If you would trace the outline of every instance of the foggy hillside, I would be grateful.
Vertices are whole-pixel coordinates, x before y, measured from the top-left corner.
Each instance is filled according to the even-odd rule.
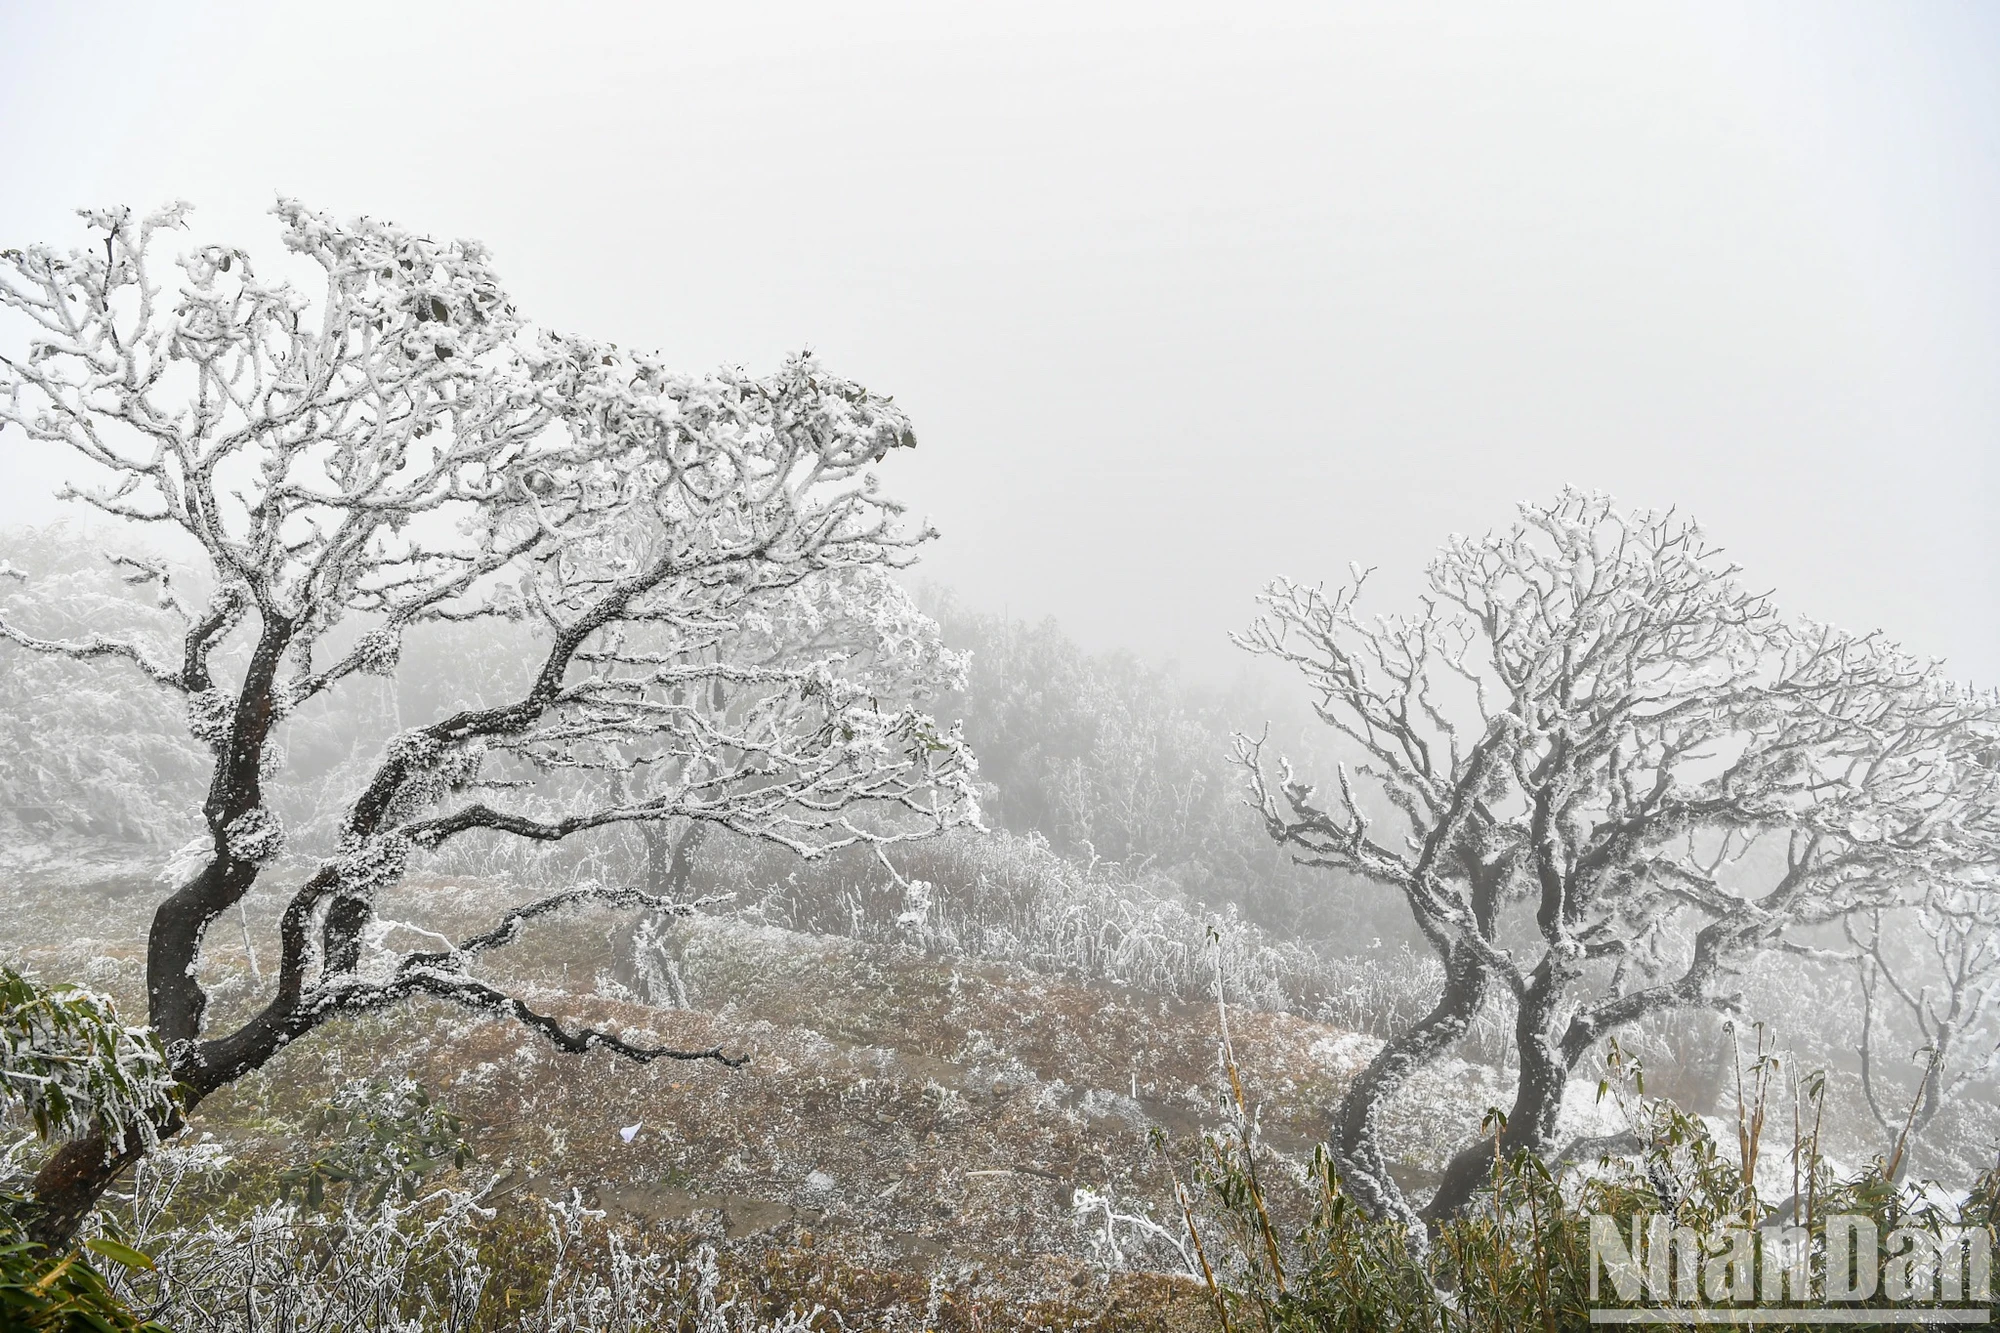
[[[1180,1288],[1130,1285],[1140,1273],[1186,1270],[1170,1159],[1230,1123],[1217,1061],[1217,998],[1230,1005],[1234,1062],[1272,1162],[1308,1162],[1344,1081],[1433,1003],[1442,973],[1392,895],[1352,874],[1297,865],[1248,805],[1231,729],[1263,728],[1273,711],[1307,747],[1310,721],[1247,682],[1228,692],[1074,646],[1056,622],[1009,622],[929,585],[917,600],[966,669],[930,706],[965,724],[985,826],[875,853],[856,847],[812,861],[721,829],[626,827],[539,847],[467,844],[415,866],[374,950],[460,937],[521,900],[574,884],[634,885],[705,905],[679,918],[586,907],[535,925],[491,976],[569,1020],[748,1057],[743,1069],[627,1066],[611,1055],[562,1056],[513,1023],[426,1007],[338,1024],[204,1107],[202,1147],[168,1212],[272,1195],[350,1149],[321,1106],[372,1105],[412,1077],[475,1152],[463,1174],[510,1215],[574,1197],[629,1234],[710,1238],[733,1274],[764,1265],[768,1292],[858,1309],[945,1289],[961,1309],[1082,1309],[1102,1296],[1171,1312]],[[150,911],[204,844],[198,832],[207,756],[166,696],[69,686],[48,658],[6,644],[0,682],[6,720],[7,964],[31,976],[78,979],[143,1013],[145,941]],[[503,691],[526,670],[534,638],[505,625],[441,627],[406,642],[395,676],[365,683],[338,712],[296,713],[275,736],[287,769],[266,797],[291,833],[279,872],[295,879],[338,848],[327,795],[353,783],[411,723]],[[1761,1022],[1787,1069],[1828,1071],[1826,1152],[1849,1164],[1885,1150],[1852,1058],[1862,995],[1852,966],[1776,956],[1746,980],[1737,1030]],[[1448,1057],[1395,1098],[1387,1143],[1404,1186],[1424,1190],[1519,1073],[1509,1007],[1495,995]],[[102,531],[67,527],[9,534],[0,555],[28,587],[61,589],[30,633],[158,633],[159,612],[101,556]],[[1727,1123],[1742,1055],[1714,1014],[1683,1012],[1640,1024],[1620,1039],[1647,1067],[1647,1091]],[[216,1024],[254,1015],[279,952],[275,891],[256,889],[212,933],[201,965]],[[1982,1166],[1997,1122],[1989,1083],[1960,1087],[1914,1151],[1925,1174],[1966,1180]],[[1621,1115],[1595,1101],[1587,1072],[1564,1115],[1567,1136],[1622,1133]],[[1354,745],[1321,741],[1315,761],[1354,763]],[[1769,867],[1783,852],[1767,844],[1746,865]]]
[[[84,3],[0,13],[0,1333],[1575,1333],[1607,1323],[1880,1328],[1991,1323],[2000,1220],[2000,479],[1999,10],[1973,3],[1480,7],[1171,4],[281,5]]]

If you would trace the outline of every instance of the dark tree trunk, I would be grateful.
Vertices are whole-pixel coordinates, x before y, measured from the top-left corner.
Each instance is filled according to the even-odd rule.
[[[138,1132],[130,1133],[120,1149],[111,1150],[103,1132],[63,1144],[46,1162],[33,1180],[25,1221],[28,1239],[54,1253],[71,1246],[79,1228],[107,1191],[146,1151],[146,1141]],[[186,1102],[167,1125],[159,1127],[162,1138],[179,1130],[190,1107]]]
[[[372,915],[372,909],[366,901],[358,897],[345,896],[334,899],[327,909],[322,929],[322,948],[323,966],[329,975],[351,972],[359,966],[362,951],[363,933]]]
[[[1717,971],[1719,957],[1732,937],[1728,922],[1714,922],[1697,933],[1693,958],[1685,974],[1663,985],[1610,998],[1573,1014],[1558,1035],[1555,1023],[1576,972],[1573,965],[1559,965],[1550,956],[1531,974],[1517,1016],[1516,1037],[1522,1069],[1516,1097],[1505,1131],[1496,1139],[1484,1139],[1460,1151],[1448,1165],[1443,1181],[1422,1215],[1432,1227],[1463,1211],[1488,1180],[1496,1148],[1505,1155],[1524,1150],[1546,1157],[1550,1154],[1569,1076],[1583,1057],[1606,1035],[1652,1014],[1701,1003]]]
[[[1449,1162],[1439,1187],[1421,1215],[1433,1227],[1462,1212],[1489,1179],[1497,1149],[1503,1159],[1522,1149],[1545,1157],[1550,1150],[1567,1083],[1574,1061],[1558,1038],[1550,1035],[1549,1027],[1564,996],[1570,977],[1546,958],[1530,978],[1527,992],[1520,1003],[1515,1033],[1521,1067],[1516,1097],[1502,1132],[1461,1149]]]
[[[236,702],[228,737],[218,752],[203,812],[214,841],[215,855],[204,870],[165,900],[155,912],[148,941],[149,1021],[171,1053],[177,1044],[198,1041],[208,998],[195,976],[202,941],[211,924],[246,895],[259,874],[259,864],[232,856],[229,832],[232,823],[262,804],[261,767],[270,730],[276,720],[275,695],[277,675],[294,630],[290,622],[267,615]]]
[[[1561,1035],[1550,1032],[1569,987],[1578,975],[1570,933],[1577,910],[1571,872],[1564,863],[1558,830],[1558,795],[1563,786],[1556,779],[1568,766],[1571,744],[1559,733],[1534,772],[1530,841],[1534,879],[1539,891],[1536,922],[1549,950],[1519,991],[1515,1033],[1520,1070],[1516,1098],[1503,1130],[1461,1149],[1449,1162],[1438,1189],[1423,1211],[1424,1222],[1433,1227],[1462,1211],[1488,1179],[1494,1162],[1521,1150],[1546,1155],[1570,1070],[1578,1053],[1569,1052]]]
[[[1437,1005],[1408,1031],[1388,1042],[1349,1088],[1336,1109],[1329,1147],[1346,1189],[1373,1217],[1400,1221],[1414,1229],[1420,1219],[1391,1175],[1380,1145],[1380,1115],[1385,1102],[1406,1083],[1410,1076],[1436,1059],[1465,1035],[1483,1006],[1491,983],[1491,970],[1473,946],[1462,940],[1452,943],[1444,958],[1445,984]]]
[[[262,804],[260,765],[276,713],[275,679],[294,630],[289,622],[267,615],[237,698],[226,742],[219,748],[203,812],[215,842],[215,854],[204,869],[166,899],[155,912],[149,933],[147,957],[148,1017],[183,1083],[184,1102],[170,1124],[158,1127],[163,1135],[177,1131],[195,1101],[237,1074],[218,1079],[208,1075],[199,1047],[208,997],[196,977],[202,939],[213,922],[243,898],[260,874],[259,863],[232,855],[229,830],[233,822]],[[63,1145],[36,1175],[27,1212],[29,1238],[54,1250],[66,1248],[107,1189],[146,1151],[146,1140],[135,1132],[113,1150],[101,1132]],[[199,658],[189,674],[190,685],[206,689],[210,683]]]
[[[665,892],[672,875],[672,864],[676,857],[676,849],[665,828],[655,825],[640,825],[640,834],[645,856],[644,881],[648,892],[659,894]]]
[[[676,895],[685,892],[692,878],[694,856],[711,827],[703,822],[689,823],[678,838],[670,837],[665,826],[650,823],[639,825],[646,856],[646,880],[648,891],[661,896]]]
[[[27,1211],[27,1238],[53,1253],[68,1249],[79,1227],[105,1192],[127,1168],[141,1156],[144,1149],[134,1137],[123,1151],[111,1151],[102,1133],[62,1145],[37,1175],[32,1186],[33,1200]]]

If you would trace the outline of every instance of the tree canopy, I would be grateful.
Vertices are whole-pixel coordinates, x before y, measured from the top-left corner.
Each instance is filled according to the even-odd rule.
[[[1513,1004],[1522,1079],[1504,1134],[1465,1149],[1429,1205],[1432,1218],[1460,1209],[1483,1179],[1494,1150],[1549,1152],[1569,1073],[1606,1035],[1665,1008],[1731,1005],[1730,976],[1762,951],[1809,945],[1802,931],[1955,884],[1988,895],[2000,842],[2000,707],[1884,640],[1787,616],[1744,582],[1694,523],[1669,513],[1623,512],[1604,496],[1567,491],[1548,505],[1525,505],[1514,527],[1480,538],[1454,538],[1428,568],[1428,590],[1415,614],[1369,618],[1358,610],[1367,572],[1331,590],[1278,581],[1262,597],[1267,612],[1239,642],[1298,669],[1320,715],[1359,759],[1337,769],[1329,796],[1281,764],[1273,775],[1259,739],[1241,738],[1238,750],[1270,835],[1308,863],[1362,875],[1400,895],[1448,973],[1435,1010],[1389,1043],[1343,1098],[1331,1146],[1358,1197],[1379,1213],[1415,1220],[1380,1151],[1376,1123],[1383,1103],[1418,1067],[1441,1056],[1496,991]],[[1398,818],[1371,821],[1365,785],[1387,798]]]
[[[514,941],[533,918],[589,902],[677,912],[689,907],[634,887],[581,882],[530,902],[450,948],[395,953],[369,928],[380,903],[420,858],[468,836],[554,842],[592,829],[673,821],[718,826],[810,856],[853,843],[889,844],[976,819],[971,758],[958,736],[881,687],[948,685],[960,666],[881,572],[905,565],[930,532],[906,528],[872,470],[915,437],[897,405],[798,356],[770,375],[677,373],[627,349],[538,327],[519,315],[480,244],[438,241],[376,219],[344,222],[281,199],[281,239],[313,292],[271,276],[243,248],[205,243],[165,261],[164,241],[185,231],[189,209],[88,211],[89,245],[0,251],[0,307],[26,328],[25,348],[0,359],[0,426],[77,457],[83,477],[69,493],[122,522],[170,533],[195,559],[194,576],[145,553],[108,552],[131,584],[153,591],[169,627],[44,626],[33,608],[10,605],[0,635],[22,649],[168,693],[209,758],[201,848],[155,913],[147,951],[150,1017],[189,1107],[330,1018],[424,995],[520,1019],[566,1050],[610,1049],[631,1058],[730,1059],[720,1049],[672,1050],[562,1023],[478,975],[479,957]],[[288,833],[265,788],[287,762],[281,734],[363,678],[398,672],[405,636],[424,627],[522,625],[534,651],[483,696],[395,734],[340,796],[336,844],[288,884],[267,1004],[240,1027],[213,1031],[197,969],[205,932],[281,868]],[[38,1184],[50,1235],[62,1234],[143,1140],[58,1153]]]

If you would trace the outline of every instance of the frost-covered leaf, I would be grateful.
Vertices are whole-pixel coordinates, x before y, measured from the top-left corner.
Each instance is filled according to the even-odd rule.
[[[8,968],[0,967],[0,1087],[20,1108],[45,1140],[79,1139],[101,1131],[114,1150],[132,1133],[152,1144],[174,1112],[177,1082],[152,1031],[122,1024],[108,998],[74,986],[42,987]]]

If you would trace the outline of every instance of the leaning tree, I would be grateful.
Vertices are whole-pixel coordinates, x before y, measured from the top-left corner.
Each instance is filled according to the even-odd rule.
[[[1328,1145],[1356,1197],[1375,1214],[1418,1223],[1380,1148],[1383,1107],[1414,1072],[1443,1055],[1490,1002],[1511,1001],[1521,1077],[1503,1132],[1458,1151],[1420,1218],[1436,1222],[1462,1209],[1488,1175],[1494,1151],[1551,1152],[1566,1087],[1579,1062],[1619,1028],[1672,1008],[1732,1006],[1731,977],[1759,953],[1798,944],[1801,931],[1916,894],[1942,876],[1960,876],[2000,855],[2000,773],[1992,762],[1996,706],[1880,640],[1789,619],[1741,583],[1695,524],[1667,514],[1619,512],[1605,497],[1569,491],[1500,534],[1454,539],[1428,568],[1428,589],[1415,616],[1366,618],[1355,608],[1366,572],[1332,592],[1280,581],[1261,597],[1267,612],[1238,642],[1293,665],[1310,685],[1316,710],[1360,762],[1339,768],[1332,801],[1282,766],[1273,782],[1257,739],[1238,744],[1267,831],[1304,861],[1361,875],[1400,894],[1445,969],[1435,1008],[1387,1042],[1335,1109]]]
[[[863,575],[904,565],[929,532],[906,529],[870,469],[914,438],[894,404],[797,357],[772,376],[673,374],[645,356],[533,326],[518,315],[477,243],[444,243],[367,218],[346,224],[281,199],[282,239],[313,291],[262,275],[242,250],[206,244],[162,263],[162,242],[185,228],[184,204],[142,218],[122,209],[84,213],[97,239],[68,253],[40,246],[0,253],[0,303],[26,330],[0,361],[0,427],[77,455],[88,478],[68,492],[120,521],[170,534],[193,556],[197,574],[139,552],[118,557],[174,618],[173,637],[40,633],[25,614],[0,621],[0,634],[24,649],[114,672],[179,699],[190,731],[211,755],[201,854],[154,912],[146,951],[149,1019],[180,1088],[174,1119],[327,1021],[423,996],[518,1020],[565,1051],[739,1063],[722,1051],[661,1048],[534,1010],[479,969],[533,919],[586,902],[674,912],[687,906],[643,889],[586,882],[516,906],[490,929],[436,951],[391,953],[370,922],[416,860],[464,840],[501,838],[546,844],[609,826],[708,824],[810,856],[857,843],[891,844],[975,818],[971,760],[957,736],[850,674],[843,653],[736,654],[826,586],[851,620],[870,616]],[[300,866],[266,792],[285,764],[282,733],[363,676],[396,674],[403,636],[421,627],[520,621],[534,646],[504,690],[396,733],[341,803],[337,846]],[[236,1027],[214,1026],[198,973],[206,931],[271,878],[280,878],[279,957],[262,1009]],[[36,1235],[60,1242],[162,1126],[87,1135],[56,1150],[34,1182]],[[907,604],[884,597],[874,652],[890,658],[910,642]]]

